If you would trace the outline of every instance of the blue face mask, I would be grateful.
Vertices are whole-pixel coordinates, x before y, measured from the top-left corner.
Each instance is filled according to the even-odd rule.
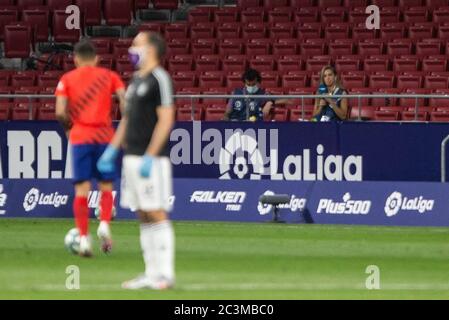
[[[256,85],[254,86],[246,86],[246,91],[250,94],[254,94],[258,91],[259,87]]]

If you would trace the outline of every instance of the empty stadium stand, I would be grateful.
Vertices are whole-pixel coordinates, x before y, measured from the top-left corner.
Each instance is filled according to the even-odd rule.
[[[29,60],[30,56],[40,57],[33,71],[0,69],[0,93],[50,93],[60,75],[74,67],[70,54],[44,54],[42,47],[61,44],[72,44],[83,36],[91,37],[98,49],[102,66],[114,69],[129,81],[133,70],[127,58],[127,51],[133,35],[139,30],[150,30],[162,33],[168,42],[168,54],[163,64],[172,75],[178,94],[230,93],[241,84],[240,75],[245,68],[254,67],[263,73],[263,86],[272,94],[304,93],[313,94],[319,81],[318,73],[325,64],[335,65],[349,93],[404,93],[447,94],[449,89],[448,77],[449,31],[449,0],[237,0],[228,6],[206,5],[194,6],[187,1],[153,0],[0,0],[0,40],[3,44],[2,62],[14,58]],[[414,108],[416,102],[409,99],[360,99],[362,119],[385,121],[405,120],[444,121],[448,119],[449,99],[419,99],[419,113],[406,108]],[[194,113],[188,100],[178,99],[178,120],[190,120],[193,113],[198,120],[217,120],[223,115],[226,101],[196,100]],[[272,121],[296,121],[310,118],[312,101],[307,101],[304,112],[299,101],[295,105],[273,111]],[[0,103],[0,119],[23,119],[24,101],[4,98]],[[80,30],[68,30],[65,26],[67,15],[65,8],[72,4],[78,5],[82,13],[82,26]],[[367,30],[365,7],[371,4],[379,5],[381,10],[381,30]],[[52,108],[49,101],[33,100],[33,113],[27,119],[49,119]],[[358,101],[351,101],[350,118],[359,118]],[[162,20],[150,14],[171,11],[170,16]]]

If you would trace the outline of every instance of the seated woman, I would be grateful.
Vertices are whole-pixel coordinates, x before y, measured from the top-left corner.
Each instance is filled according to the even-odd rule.
[[[315,106],[312,121],[322,122],[341,121],[346,120],[348,112],[348,99],[343,97],[347,92],[342,85],[340,80],[334,67],[330,66],[325,66],[322,70],[320,76],[320,86],[317,94],[333,96],[335,97],[323,98],[317,98],[315,101]]]

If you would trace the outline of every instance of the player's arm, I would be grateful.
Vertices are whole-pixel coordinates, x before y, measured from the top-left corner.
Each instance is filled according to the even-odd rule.
[[[71,121],[67,111],[68,105],[68,101],[67,97],[63,96],[57,96],[56,99],[56,109],[55,114],[56,112],[56,118],[62,126],[66,132],[70,130],[71,126]]]
[[[162,106],[157,109],[158,120],[153,132],[152,138],[147,149],[146,154],[153,157],[158,155],[162,149],[169,139],[170,134],[173,127],[175,123],[175,110],[174,105],[168,105],[166,106]]]
[[[124,139],[128,121],[127,116],[125,111],[126,109],[125,103],[126,103],[125,95],[126,93],[125,86],[121,79],[116,73],[112,73],[112,75],[114,90],[115,95],[119,98],[119,107],[121,115],[121,120],[116,131],[114,136],[110,144],[115,148],[118,149],[122,146]]]
[[[120,149],[122,145],[124,140],[127,127],[128,121],[127,115],[124,113],[122,113],[122,117],[120,121],[114,136],[110,144],[112,146],[116,149]]]

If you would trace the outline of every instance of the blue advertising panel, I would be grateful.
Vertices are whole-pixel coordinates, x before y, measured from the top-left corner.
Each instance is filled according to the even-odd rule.
[[[171,216],[174,220],[254,222],[270,222],[273,218],[273,207],[259,202],[260,195],[286,194],[290,197],[287,203],[280,206],[280,219],[289,223],[343,224],[356,225],[401,226],[449,226],[449,184],[418,182],[304,182],[255,180],[182,179],[174,179],[174,196],[171,200],[175,206]],[[73,190],[70,180],[38,179],[14,180],[0,180],[0,217],[56,217],[67,218],[72,217]],[[117,219],[135,219],[134,213],[119,207],[119,184],[114,192],[117,209]],[[89,208],[97,208],[100,196],[98,191],[94,191],[89,194]]]
[[[185,122],[177,124],[170,136],[171,160],[174,166],[174,177],[181,178],[236,180],[307,181],[440,181],[440,158],[441,142],[449,133],[449,123],[364,123],[356,122],[334,123],[243,123],[221,122]],[[67,148],[67,140],[64,132],[56,122],[13,121],[0,123],[0,179],[52,179],[71,178],[70,148]]]
[[[412,183],[404,182],[341,182],[337,183],[327,182],[319,182],[314,185],[313,191],[308,201],[307,207],[315,223],[324,224],[348,224],[418,226],[449,226],[449,185],[440,183],[430,183],[416,182]]]

